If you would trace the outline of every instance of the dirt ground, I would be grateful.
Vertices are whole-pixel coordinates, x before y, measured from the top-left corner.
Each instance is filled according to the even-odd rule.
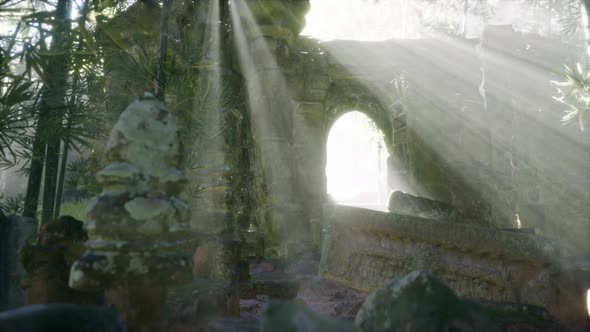
[[[250,271],[251,275],[262,272],[284,272],[300,280],[300,288],[294,301],[305,304],[314,312],[322,316],[347,319],[353,319],[368,294],[363,292],[337,285],[337,284],[327,280],[321,279],[317,274],[319,262],[319,255],[314,253],[304,255],[292,265],[287,267],[278,266],[268,261],[264,261],[251,264]],[[260,313],[269,300],[268,296],[261,295],[254,299],[244,299],[240,300],[240,313],[242,318],[253,319],[259,318]]]

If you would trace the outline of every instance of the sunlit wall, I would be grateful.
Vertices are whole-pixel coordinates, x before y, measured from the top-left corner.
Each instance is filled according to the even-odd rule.
[[[510,25],[517,31],[537,33],[541,35],[560,35],[572,17],[576,19],[579,6],[574,5],[561,5],[557,2],[536,2],[501,0],[474,1],[410,0],[311,0],[311,9],[306,18],[308,24],[302,34],[315,37],[321,40],[355,40],[376,41],[397,38],[420,38],[436,34],[455,35],[470,38],[480,38],[485,24],[498,25]],[[578,32],[578,38],[583,35]],[[567,39],[572,36],[562,36]]]

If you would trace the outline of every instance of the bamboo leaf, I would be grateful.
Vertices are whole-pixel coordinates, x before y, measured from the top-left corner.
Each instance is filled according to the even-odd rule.
[[[86,45],[87,45],[91,52],[96,53],[97,53],[97,48],[94,39],[90,33],[86,28],[84,25],[80,25],[79,28],[84,40]]]

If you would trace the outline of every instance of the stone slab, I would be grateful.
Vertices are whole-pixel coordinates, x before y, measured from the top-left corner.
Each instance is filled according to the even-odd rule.
[[[582,285],[569,277],[561,268],[565,253],[547,239],[528,232],[517,232],[449,222],[342,206],[335,206],[325,214],[327,235],[324,240],[320,270],[321,277],[364,291],[374,291],[393,278],[398,278],[418,269],[431,271],[451,287],[459,296],[481,300],[527,304],[542,306],[559,319],[572,321],[586,317]]]

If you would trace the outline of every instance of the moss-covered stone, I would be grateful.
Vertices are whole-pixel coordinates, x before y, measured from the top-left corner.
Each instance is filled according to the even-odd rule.
[[[263,26],[267,25],[284,27],[289,29],[296,35],[298,35],[305,25],[305,14],[309,11],[310,7],[309,0],[284,0],[280,1],[274,0],[248,0],[247,4],[254,18],[259,25]]]
[[[106,149],[106,157],[112,163],[97,175],[103,187],[103,193],[91,201],[88,208],[88,221],[86,225],[90,239],[86,244],[89,250],[72,264],[69,279],[69,287],[79,290],[93,290],[108,289],[106,296],[125,316],[132,330],[154,331],[161,327],[166,287],[172,284],[184,283],[191,278],[189,247],[196,245],[196,241],[186,234],[190,213],[188,204],[178,198],[187,181],[181,170],[182,160],[178,129],[174,119],[165,105],[150,95],[133,102],[122,114],[112,130]]]
[[[83,222],[67,216],[63,216],[48,223],[41,228],[38,241],[31,239],[23,248],[20,258],[27,275],[21,282],[21,286],[28,290],[28,303],[47,303],[56,302],[85,303],[89,304],[98,303],[99,293],[95,292],[85,293],[68,288],[68,283],[70,267],[79,256],[83,254],[86,249],[83,243],[89,238],[83,228]]]

